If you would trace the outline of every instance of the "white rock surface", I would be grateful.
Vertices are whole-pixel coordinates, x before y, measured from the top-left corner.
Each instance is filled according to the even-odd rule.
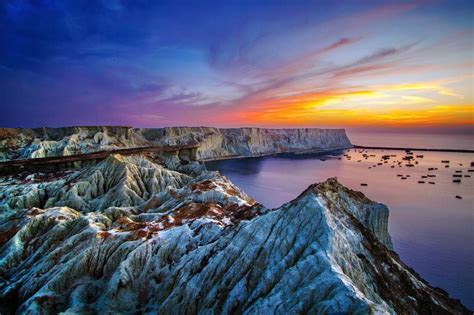
[[[33,158],[68,155],[129,147],[135,147],[155,145],[199,144],[198,159],[207,159],[223,158],[235,156],[254,156],[287,152],[317,151],[349,148],[351,144],[343,129],[325,129],[311,128],[289,129],[271,129],[249,128],[222,129],[207,127],[179,127],[143,129],[124,127],[69,127],[65,128],[17,129],[0,129],[0,161],[21,158]]]
[[[164,166],[153,162],[142,156],[128,156],[112,155],[93,167],[84,168],[74,172],[67,173],[62,177],[45,179],[30,177],[18,179],[13,178],[0,187],[0,218],[2,212],[35,207],[67,206],[83,212],[98,211],[113,206],[135,206],[143,203],[153,195],[161,191],[167,191],[173,188],[179,188],[191,181],[192,177],[184,173],[169,169]]]
[[[179,314],[190,313],[286,314],[309,313],[323,314],[340,312],[366,314],[469,313],[459,302],[449,298],[445,292],[431,287],[401,261],[392,249],[387,227],[388,210],[382,205],[372,202],[360,193],[345,188],[334,179],[311,186],[296,199],[276,209],[266,209],[244,193],[217,172],[207,172],[194,163],[187,166],[192,172],[183,173],[181,168],[170,169],[141,157],[112,156],[96,166],[51,178],[36,174],[25,178],[3,179],[0,192],[9,205],[0,221],[0,302],[2,314],[14,311],[27,314],[90,313],[112,314],[119,313]],[[28,202],[17,201],[39,188],[48,191],[42,208],[31,207],[36,198],[25,197]]]

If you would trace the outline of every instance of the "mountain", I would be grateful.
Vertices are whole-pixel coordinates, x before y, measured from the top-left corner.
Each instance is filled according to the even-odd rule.
[[[471,312],[457,300],[451,299],[443,290],[432,287],[402,261],[393,250],[388,228],[389,209],[384,205],[370,200],[361,193],[348,189],[333,179],[310,186],[295,199],[275,209],[268,209],[247,195],[218,172],[208,172],[202,162],[180,160],[176,154],[138,154],[130,156],[112,154],[95,164],[51,172],[22,173],[0,177],[0,313],[55,314],[59,312],[80,313],[310,313],[336,313],[467,314]],[[131,135],[123,128],[119,136],[103,131],[114,145],[135,145],[138,138],[157,139],[166,144],[201,143],[201,157],[221,157],[228,153],[263,154],[276,149],[267,139],[275,137],[280,145],[288,135],[297,135],[303,143],[293,143],[291,148],[301,150],[311,144],[333,148],[333,144],[347,145],[345,134],[336,132],[331,137],[335,142],[318,138],[315,131],[213,130],[210,136],[203,129],[172,129],[133,130]],[[6,138],[10,143],[20,143],[25,136],[14,133]],[[58,134],[57,143],[81,133],[74,130],[73,135]],[[31,145],[25,145],[14,152],[30,152]]]

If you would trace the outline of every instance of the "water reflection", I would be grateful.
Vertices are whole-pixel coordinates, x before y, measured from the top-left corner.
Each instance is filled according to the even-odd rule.
[[[252,175],[259,173],[264,162],[264,160],[260,158],[248,158],[244,159],[220,160],[206,163],[208,170],[220,170],[223,172],[224,168],[226,172],[238,172],[241,176]]]

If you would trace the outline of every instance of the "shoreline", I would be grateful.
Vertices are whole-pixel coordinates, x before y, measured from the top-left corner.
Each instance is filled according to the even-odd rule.
[[[346,150],[354,148],[354,146],[349,147],[340,147],[336,148],[318,149],[313,149],[293,151],[279,152],[275,152],[259,154],[245,156],[239,155],[231,155],[219,157],[210,158],[202,159],[197,159],[197,161],[206,163],[209,162],[225,160],[236,159],[255,158],[271,156],[284,154],[288,154],[301,155],[308,154],[327,153]]]
[[[411,151],[440,152],[464,153],[474,153],[474,150],[466,149],[447,149],[425,148],[421,148],[399,147],[391,147],[373,146],[369,146],[353,145],[354,146],[351,148],[357,149],[367,149],[384,150]]]

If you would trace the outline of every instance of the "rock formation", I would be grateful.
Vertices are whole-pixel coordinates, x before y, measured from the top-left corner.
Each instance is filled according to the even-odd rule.
[[[388,209],[341,185],[334,179],[308,187],[300,196],[276,209],[266,209],[217,172],[208,172],[200,162],[181,164],[170,155],[170,161],[161,161],[149,156],[124,157],[113,155],[98,164],[77,170],[48,174],[22,174],[0,178],[0,313],[54,314],[59,312],[80,313],[239,313],[253,314],[338,313],[435,313],[466,314],[470,312],[458,301],[451,299],[444,291],[432,287],[402,262],[393,250],[387,230]],[[258,154],[273,146],[259,132],[250,130],[236,134],[249,136],[247,145],[236,143],[234,147],[244,147]],[[309,141],[317,141],[308,135],[299,135]]]
[[[242,157],[247,156],[255,156],[286,152],[305,152],[313,150],[321,150],[344,149],[352,146],[343,129],[320,129],[312,128],[290,129],[271,129],[249,128],[222,129],[212,128],[164,128],[157,131],[148,129],[140,130],[143,137],[152,139],[159,134],[159,138],[168,144],[185,144],[193,141],[199,143],[198,156],[201,159],[213,159],[234,156]]]
[[[206,127],[179,127],[144,129],[125,127],[69,127],[67,128],[9,129],[0,129],[0,161],[23,158],[34,158],[67,155],[73,155],[120,148],[159,145],[184,145],[192,143],[199,143],[198,159],[211,159],[238,156],[254,156],[287,152],[316,151],[320,150],[343,149],[352,146],[343,129],[321,129],[313,128],[291,129],[271,129],[249,128],[222,129]]]

